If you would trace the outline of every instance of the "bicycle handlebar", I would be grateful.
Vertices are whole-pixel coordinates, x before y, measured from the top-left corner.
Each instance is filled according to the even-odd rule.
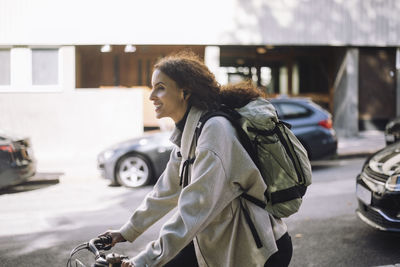
[[[101,236],[97,238],[92,239],[86,244],[88,244],[88,248],[95,256],[96,260],[101,256],[99,250],[107,250],[111,249],[112,237],[109,235],[105,235],[107,236]]]
[[[128,258],[128,257],[114,253],[112,253],[106,256],[103,251],[111,249],[112,238],[109,234],[105,236],[102,236],[92,239],[88,242],[81,244],[74,248],[70,254],[69,259],[67,263],[67,267],[71,266],[71,260],[74,254],[81,250],[86,249],[93,253],[95,256],[95,263],[92,265],[95,267],[116,266],[120,266],[121,261]]]

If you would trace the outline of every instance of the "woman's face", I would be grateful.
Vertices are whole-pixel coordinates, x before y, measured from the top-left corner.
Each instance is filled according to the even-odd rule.
[[[188,96],[184,97],[183,90],[177,86],[176,82],[169,77],[158,69],[153,72],[152,79],[152,90],[150,96],[150,100],[153,101],[157,118],[169,117],[173,119],[175,123],[179,122],[183,117],[187,109],[188,103]]]

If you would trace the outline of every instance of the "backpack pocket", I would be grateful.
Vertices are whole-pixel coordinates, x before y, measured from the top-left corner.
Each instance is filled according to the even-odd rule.
[[[275,129],[266,131],[251,129],[248,134],[253,143],[255,150],[257,154],[259,169],[267,185],[267,189],[265,195],[267,199],[266,210],[276,217],[282,218],[287,217],[298,211],[302,203],[302,198],[306,189],[304,175],[302,168],[301,161],[297,153],[298,150],[297,143],[293,145],[291,137],[285,131],[286,126],[277,124]]]
[[[274,192],[291,186],[297,183],[297,178],[296,173],[292,171],[294,167],[282,144],[276,136],[263,136],[258,138],[256,149],[258,156],[260,164],[260,171],[263,177],[265,177],[266,183],[270,188],[267,190]],[[286,178],[290,177],[290,179]]]

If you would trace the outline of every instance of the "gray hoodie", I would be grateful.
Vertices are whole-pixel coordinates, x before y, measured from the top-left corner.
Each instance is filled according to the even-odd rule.
[[[171,154],[170,159],[165,170],[154,187],[128,221],[120,230],[125,239],[132,242],[148,228],[171,210],[177,208],[172,216],[162,227],[158,238],[147,245],[146,249],[131,259],[136,267],[147,266],[162,266],[172,259],[181,250],[193,240],[199,266],[224,267],[263,266],[269,257],[277,251],[276,242],[288,229],[282,220],[274,218],[266,211],[239,196],[245,191],[252,196],[265,200],[264,193],[266,186],[257,168],[239,141],[234,128],[228,120],[222,117],[213,117],[207,121],[196,144],[194,132],[199,119],[204,112],[192,106],[183,133],[176,129],[170,138],[176,145]],[[248,211],[262,242],[262,248],[257,248],[254,238],[244,215],[241,205]],[[180,184],[180,176],[185,160],[195,158],[193,164],[189,165],[189,184],[183,188]]]

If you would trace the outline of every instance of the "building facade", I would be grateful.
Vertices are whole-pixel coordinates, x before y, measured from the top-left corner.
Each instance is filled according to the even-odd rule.
[[[157,125],[147,99],[152,65],[160,57],[181,49],[192,49],[202,57],[221,83],[232,82],[245,78],[250,78],[272,96],[279,94],[310,97],[332,112],[338,136],[353,136],[363,129],[381,129],[387,120],[400,114],[400,2],[395,0],[380,1],[376,0],[296,0],[274,1],[251,0],[191,1],[173,0],[169,1],[89,0],[84,1],[18,0],[0,0],[0,124],[2,128],[31,136],[41,162],[53,161],[55,155],[64,161],[86,157],[94,160],[97,152],[115,142],[139,135],[146,129]]]

